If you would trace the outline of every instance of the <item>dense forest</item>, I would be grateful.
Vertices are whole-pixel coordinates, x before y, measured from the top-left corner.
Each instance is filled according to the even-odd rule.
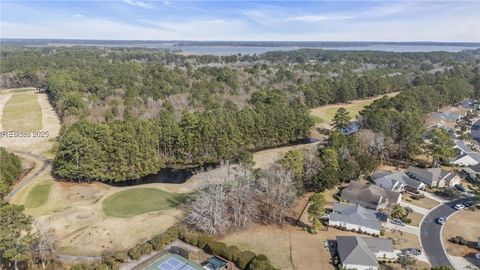
[[[386,135],[398,143],[406,126],[418,124],[423,113],[456,101],[479,89],[478,66],[480,50],[468,50],[457,53],[438,52],[420,53],[358,52],[306,49],[250,55],[213,56],[209,55],[188,56],[156,49],[132,48],[64,47],[37,47],[5,46],[1,53],[0,88],[32,86],[47,90],[64,124],[55,161],[55,170],[58,176],[78,180],[120,181],[139,178],[167,167],[197,166],[227,160],[249,163],[251,151],[286,144],[308,137],[312,122],[308,115],[308,108],[331,103],[345,102],[395,91],[404,91],[400,98],[383,100],[376,103],[362,114],[364,125]],[[419,108],[407,109],[395,104],[403,97],[418,103],[408,104]],[[380,114],[389,115],[377,123]],[[395,127],[387,126],[393,122],[398,123]]]
[[[15,155],[6,151],[4,148],[0,148],[0,201],[2,201],[5,196],[9,193],[12,185],[16,179],[17,179],[21,172],[22,168],[20,159]]]

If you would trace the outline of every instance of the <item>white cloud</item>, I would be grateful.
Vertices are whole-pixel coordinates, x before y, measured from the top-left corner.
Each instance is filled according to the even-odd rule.
[[[124,0],[123,2],[127,4],[143,8],[152,9],[153,7],[154,6],[150,3],[145,2],[136,0]]]

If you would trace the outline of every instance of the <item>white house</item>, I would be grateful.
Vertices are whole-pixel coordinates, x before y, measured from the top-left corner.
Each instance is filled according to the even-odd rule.
[[[440,168],[432,168],[424,169],[412,166],[407,169],[407,172],[411,177],[420,181],[432,187],[452,187],[461,182],[461,179],[456,173],[447,171]]]
[[[371,237],[345,236],[336,236],[339,258],[344,269],[371,270],[375,270],[379,269],[378,261],[389,260],[395,260],[397,257],[392,240],[388,239],[383,239]]]
[[[328,225],[338,227],[348,230],[353,230],[371,234],[380,235],[380,231],[387,220],[387,215],[383,212],[372,210],[367,209],[359,205],[349,205],[340,203],[336,203],[333,208],[332,212],[329,216]]]
[[[394,192],[402,192],[406,190],[413,192],[417,192],[425,189],[425,184],[420,181],[411,178],[404,172],[391,173],[387,172],[377,172],[372,175],[375,185],[376,185]]]

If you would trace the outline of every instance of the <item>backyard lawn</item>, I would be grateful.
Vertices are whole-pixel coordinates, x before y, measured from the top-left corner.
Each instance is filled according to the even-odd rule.
[[[139,188],[137,189],[131,189],[115,193],[104,200],[102,206],[104,213],[110,216],[121,218],[131,217],[145,213],[173,208],[183,203],[186,194],[173,194],[159,189],[149,188]]]
[[[6,103],[3,111],[2,122],[3,127],[5,130],[20,131],[33,131],[42,129],[42,113],[41,108],[37,100],[37,94],[31,92],[15,91]]]
[[[46,203],[48,199],[50,192],[52,184],[50,181],[49,183],[45,183],[39,184],[33,187],[29,193],[27,199],[26,197],[25,206],[27,208],[34,208],[39,207]]]

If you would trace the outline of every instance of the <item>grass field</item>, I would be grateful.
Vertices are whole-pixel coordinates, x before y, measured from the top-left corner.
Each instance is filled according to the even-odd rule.
[[[40,105],[37,100],[37,95],[32,92],[15,91],[12,95],[10,99],[6,103],[3,111],[2,122],[3,128],[6,130],[23,131],[27,131],[42,130],[42,113]]]
[[[350,103],[340,104],[336,104],[321,106],[314,108],[310,109],[310,114],[312,118],[316,124],[330,124],[337,110],[342,107],[346,109],[350,114],[353,120],[365,106],[372,104],[371,103],[375,100],[383,97],[385,95],[381,95],[365,99],[359,100],[355,100]],[[387,96],[395,96],[400,92],[388,93]]]
[[[26,198],[25,205],[26,208],[35,208],[43,205],[47,202],[48,198],[51,188],[52,183],[42,183],[44,184],[39,184],[33,187]]]
[[[137,189],[132,189],[119,192],[112,195],[104,200],[102,206],[104,213],[110,216],[121,218],[126,218],[150,212],[170,209],[179,205],[184,201],[185,195],[183,194],[173,194],[159,189],[149,188],[139,188]]]

